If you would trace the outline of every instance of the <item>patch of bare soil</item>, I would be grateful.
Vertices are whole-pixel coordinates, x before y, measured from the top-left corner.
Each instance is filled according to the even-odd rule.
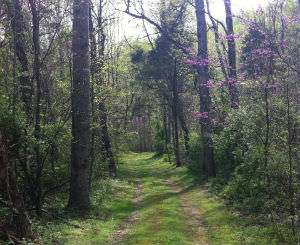
[[[187,193],[184,192],[182,188],[178,186],[175,182],[169,179],[165,181],[168,187],[169,186],[171,190],[175,193],[179,194],[179,196],[182,202],[182,205],[183,211],[194,234],[193,239],[194,239],[193,244],[196,245],[207,245],[209,244],[206,237],[205,233],[205,229],[202,220],[201,216],[201,211],[196,207],[193,204],[189,199]]]
[[[139,213],[138,211],[134,211],[118,228],[112,236],[111,236],[109,244],[114,245],[116,245],[121,244],[121,243],[129,233],[132,227],[139,219]],[[135,191],[135,196],[133,200],[133,202],[136,208],[140,205],[143,199],[142,192],[142,185],[141,180],[138,180],[137,183]]]

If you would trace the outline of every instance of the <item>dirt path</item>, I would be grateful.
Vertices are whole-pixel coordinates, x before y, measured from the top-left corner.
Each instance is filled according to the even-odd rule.
[[[137,182],[135,192],[135,196],[133,200],[134,205],[136,209],[118,228],[112,236],[109,243],[107,244],[115,245],[122,244],[122,242],[126,237],[129,233],[134,224],[139,220],[139,216],[138,207],[142,202],[143,198],[142,193],[142,182],[141,180],[137,180]]]
[[[130,214],[128,218],[117,227],[106,244],[117,245],[147,245],[154,244],[171,245],[178,244],[182,245],[186,244],[191,245],[209,245],[202,221],[201,210],[195,206],[190,198],[190,190],[183,187],[171,179],[174,168],[168,164],[163,164],[151,158],[147,158],[134,161],[131,160],[129,166],[133,172],[140,173],[140,177],[134,173],[129,179],[136,181],[135,195],[133,200],[135,211]]]
[[[194,245],[206,245],[210,244],[207,241],[205,234],[205,229],[202,222],[201,215],[202,217],[200,210],[193,205],[193,204],[186,194],[187,193],[180,193],[184,190],[173,181],[169,179],[167,180],[166,181],[166,185],[169,186],[172,191],[176,194],[178,194],[180,199],[181,199],[182,205],[183,210],[185,215],[188,219],[188,222],[195,235],[194,238]]]

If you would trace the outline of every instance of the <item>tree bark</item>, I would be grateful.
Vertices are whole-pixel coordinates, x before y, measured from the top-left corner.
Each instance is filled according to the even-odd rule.
[[[183,131],[184,139],[185,151],[186,157],[188,157],[189,159],[190,147],[190,136],[189,129],[187,125],[184,113],[182,106],[182,103],[179,102],[179,111],[178,116],[182,131]]]
[[[229,67],[228,72],[229,81],[228,82],[228,86],[230,98],[231,106],[233,108],[239,108],[239,95],[238,90],[236,85],[237,79],[236,48],[235,39],[234,35],[233,20],[231,6],[231,0],[224,0],[225,9],[226,17],[227,32],[228,56]]]
[[[19,62],[21,67],[20,78],[20,85],[21,97],[23,104],[24,102],[25,109],[27,116],[31,122],[32,116],[32,106],[33,84],[30,75],[28,58],[26,52],[26,48],[24,30],[24,18],[22,12],[22,8],[19,0],[12,0],[8,5],[8,12],[10,20],[12,32],[14,47],[14,51]]]
[[[177,65],[175,60],[174,65],[174,72],[171,83],[172,89],[172,104],[173,120],[174,140],[173,145],[174,143],[174,152],[176,164],[177,168],[181,166],[180,151],[179,146],[180,148],[179,141],[179,136],[178,117],[178,111],[179,105],[178,107],[179,99],[178,93],[177,76]]]
[[[12,225],[16,233],[20,237],[32,237],[31,223],[27,214],[22,196],[19,192],[17,185],[17,181],[13,164],[10,161],[8,155],[8,149],[7,145],[8,143],[0,131],[0,192],[2,197],[7,201],[8,205],[11,210],[12,214]]]
[[[34,195],[34,203],[38,212],[41,210],[41,200],[42,194],[41,179],[43,167],[40,145],[41,141],[41,100],[42,94],[41,90],[40,57],[40,19],[39,12],[37,4],[37,0],[29,0],[31,10],[32,18],[32,26],[33,36],[32,34],[33,42],[34,57],[33,72],[33,77],[36,84],[36,90],[35,113],[35,128],[34,135],[36,140],[36,144],[34,148],[35,152],[35,158],[36,163],[35,170],[35,176],[34,187],[35,191]]]
[[[92,75],[94,78],[97,86],[104,86],[102,75],[103,65],[105,46],[105,39],[106,39],[104,31],[103,10],[103,2],[104,1],[100,0],[99,4],[98,17],[98,26],[99,30],[98,39],[98,48],[97,46],[95,34],[94,34],[92,17],[90,14],[90,30],[91,32],[90,36],[91,40],[92,60],[92,66],[93,70]],[[98,119],[100,124],[101,141],[105,156],[108,161],[108,168],[110,177],[116,177],[117,173],[117,168],[112,149],[111,139],[109,134],[108,125],[107,109],[106,108],[105,102],[104,100],[94,104],[96,105],[99,111],[99,115]]]
[[[171,159],[169,149],[169,143],[168,126],[168,121],[167,110],[168,102],[165,103],[163,99],[161,103],[162,111],[163,123],[164,133],[164,137],[165,151],[166,155],[167,153],[168,158],[168,162],[171,163]]]
[[[89,34],[91,50],[90,58],[91,60],[91,79],[92,81],[90,86],[91,106],[91,119],[93,126],[96,122],[96,113],[95,90],[95,86],[94,82],[97,70],[97,45],[96,38],[94,34],[94,29],[92,17],[92,7],[90,7],[89,14]],[[96,158],[95,146],[96,136],[96,129],[92,127],[91,132],[91,136],[90,157],[90,166],[89,181],[89,185],[91,191],[91,187],[95,162]]]
[[[106,106],[105,101],[100,101],[98,105],[99,111],[100,116],[99,116],[101,131],[102,139],[102,143],[105,150],[108,161],[108,163],[109,173],[110,177],[116,177],[117,175],[117,167],[116,162],[113,155],[111,139],[108,128],[108,119]],[[105,49],[105,44],[106,36],[104,30],[104,25],[103,12],[104,4],[103,0],[100,0],[99,3],[98,19],[99,33],[98,39],[99,45],[98,43],[99,49],[99,55],[100,67],[99,72],[102,72],[103,68],[104,55]],[[99,86],[103,86],[103,81],[102,74],[100,74],[100,75],[97,82]]]
[[[102,145],[103,145],[108,162],[109,176],[113,178],[117,176],[117,168],[116,163],[114,158],[111,144],[111,140],[109,134],[107,123],[107,113],[105,104],[100,102],[99,105],[99,115],[101,131],[101,137]]]
[[[73,38],[72,42],[73,54],[73,69],[72,104],[72,137],[73,135],[71,154],[71,177],[69,203],[68,206],[81,211],[85,211],[90,207],[89,186],[90,160],[90,123],[91,119],[90,112],[91,108],[90,93],[90,64],[89,41],[89,14],[90,2],[87,0],[74,0],[73,7]]]
[[[199,92],[200,102],[200,111],[204,116],[200,119],[202,139],[203,141],[203,162],[208,176],[210,177],[216,175],[216,168],[214,158],[214,154],[212,136],[213,130],[210,116],[212,104],[210,93],[208,86],[206,85],[209,80],[209,72],[208,65],[197,66],[197,80]],[[196,0],[196,8],[197,28],[198,50],[198,60],[208,61],[208,50],[207,27],[205,13],[204,0]]]

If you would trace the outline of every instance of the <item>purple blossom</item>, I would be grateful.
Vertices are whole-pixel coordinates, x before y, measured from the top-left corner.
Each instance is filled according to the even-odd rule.
[[[269,48],[259,48],[252,50],[252,55],[255,57],[253,58],[258,58],[269,57],[273,55],[275,53]]]
[[[299,18],[296,16],[291,16],[293,17],[287,16],[283,16],[282,19],[283,23],[287,25],[292,24],[296,23],[294,22],[299,22]]]
[[[233,78],[229,78],[228,80],[228,84],[231,85],[233,85],[237,83],[237,79]]]
[[[221,38],[224,42],[224,40],[231,41],[233,41],[240,38],[241,36],[236,34],[232,34],[226,35],[221,34]]]
[[[143,125],[144,121],[145,121],[143,117],[139,116],[137,116],[133,118],[132,121],[133,125],[138,126],[139,126]]]
[[[209,117],[209,113],[207,112],[194,112],[193,115],[195,118],[202,119],[207,119]]]
[[[215,85],[213,80],[208,80],[207,82],[202,85],[206,87],[209,88],[213,88]]]
[[[195,54],[195,52],[193,48],[189,47],[188,47],[184,49],[185,52],[191,55],[194,54]]]
[[[288,42],[285,40],[283,40],[280,44],[281,48],[284,49],[288,47]]]
[[[220,89],[222,87],[226,84],[226,81],[220,81],[219,84]]]
[[[240,73],[238,79],[240,81],[245,81],[247,78],[246,74],[244,73]]]
[[[275,94],[279,93],[282,87],[281,86],[279,83],[274,83],[272,84],[267,84],[266,87],[270,92]]]
[[[204,67],[209,65],[210,63],[209,59],[200,59],[196,57],[194,58],[187,59],[186,58],[185,63],[190,66],[200,67]]]

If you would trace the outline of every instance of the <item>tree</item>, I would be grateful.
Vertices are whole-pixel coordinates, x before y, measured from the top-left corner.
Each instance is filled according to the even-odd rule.
[[[228,61],[229,65],[228,72],[228,87],[230,96],[231,106],[233,108],[238,108],[239,106],[239,96],[238,91],[236,85],[237,80],[236,49],[235,38],[234,34],[233,21],[231,6],[231,0],[224,0],[225,10],[226,16],[227,34],[226,39],[227,37],[228,51]]]
[[[207,30],[207,26],[205,12],[204,0],[196,0],[196,7],[197,29],[198,49],[198,53],[197,57],[200,64],[201,65],[197,65],[197,74],[196,76],[199,94],[201,118],[200,119],[202,140],[203,140],[203,160],[206,172],[208,176],[216,176],[216,170],[214,158],[214,153],[212,137],[213,130],[211,120],[211,114],[212,100],[210,94],[209,86],[207,86],[210,76],[209,77],[208,58],[208,47]]]
[[[0,182],[1,200],[4,196],[4,200],[8,200],[7,201],[8,206],[12,213],[11,218],[12,216],[11,222],[14,229],[16,233],[19,237],[32,237],[31,223],[29,219],[28,215],[26,211],[24,201],[22,195],[18,189],[17,179],[14,165],[11,158],[9,160],[9,153],[8,148],[12,149],[13,147],[9,141],[1,130],[0,133]]]
[[[23,17],[21,5],[19,0],[13,0],[8,2],[8,13],[10,20],[13,39],[14,48],[14,52],[20,64],[20,85],[21,97],[24,104],[25,109],[27,116],[31,121],[32,118],[32,95],[34,90],[33,87],[33,83],[30,78],[29,63],[26,51],[26,47],[24,29],[24,17]]]
[[[40,143],[41,139],[41,101],[42,93],[41,74],[40,51],[40,17],[38,7],[39,7],[36,0],[29,0],[30,7],[32,16],[32,33],[34,57],[33,66],[33,76],[35,83],[36,87],[35,102],[35,111],[34,115],[35,123],[34,125],[35,129],[34,134],[36,141],[35,150],[35,161],[36,167],[35,165],[34,197],[34,201],[37,211],[40,212],[41,208],[41,198],[42,194],[41,185],[41,179],[43,167]]]
[[[73,73],[72,96],[72,133],[71,168],[71,177],[69,203],[69,207],[84,211],[88,209],[90,204],[89,189],[90,154],[90,73],[90,64],[89,41],[89,14],[90,2],[87,0],[75,0],[73,4],[73,38],[72,42],[73,54]]]
[[[105,45],[106,40],[105,29],[105,20],[103,15],[104,9],[104,1],[100,0],[99,3],[97,20],[98,34],[98,41],[96,35],[96,31],[93,24],[93,20],[92,11],[90,11],[90,28],[91,50],[91,75],[93,82],[91,89],[92,93],[92,117],[94,123],[99,123],[100,132],[101,150],[105,157],[108,162],[108,166],[109,176],[113,178],[117,176],[117,167],[112,148],[111,138],[109,133],[108,124],[108,119],[106,106],[104,98],[101,95],[100,98],[95,95],[95,91],[100,92],[105,85],[103,77],[104,73]],[[93,168],[95,156],[94,148],[96,132],[95,128],[92,133],[92,155],[90,179],[92,176]]]

